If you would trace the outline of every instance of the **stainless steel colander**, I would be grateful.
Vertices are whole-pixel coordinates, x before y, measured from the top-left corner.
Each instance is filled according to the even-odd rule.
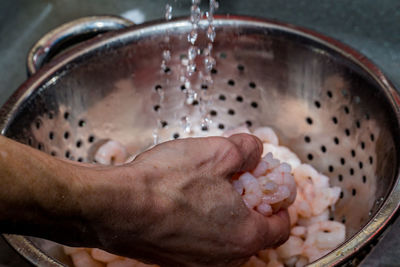
[[[161,140],[197,135],[221,134],[224,130],[242,125],[252,128],[268,125],[276,129],[282,144],[291,148],[303,162],[311,164],[329,177],[331,184],[342,188],[340,199],[331,216],[347,225],[347,240],[340,247],[314,263],[315,265],[356,264],[368,251],[392,220],[399,206],[399,95],[378,68],[356,51],[334,40],[308,30],[285,24],[245,17],[228,16],[218,18],[215,22],[217,37],[213,50],[218,63],[211,73],[213,84],[200,78],[193,81],[194,87],[207,105],[185,104],[185,88],[180,79],[183,72],[182,59],[187,52],[186,34],[191,28],[186,20],[145,24],[131,27],[92,38],[49,60],[64,41],[73,37],[106,31],[112,28],[102,28],[105,22],[116,21],[117,28],[130,23],[115,18],[93,17],[68,24],[49,34],[32,49],[28,62],[28,69],[32,74],[44,63],[49,62],[21,86],[2,109],[2,134],[53,155],[79,161],[90,161],[90,151],[96,143],[109,138],[120,141],[133,154],[144,150],[153,144],[153,131],[161,121],[159,136]],[[57,244],[35,238],[6,235],[8,242],[34,264],[44,266],[69,263]],[[172,58],[164,72],[160,69],[162,51],[168,48],[172,51]],[[207,127],[201,127],[202,112],[208,113],[212,121]],[[192,125],[192,134],[184,131],[185,117],[189,117]],[[207,47],[207,38],[200,33],[198,47]],[[199,60],[198,73],[204,67]],[[201,27],[206,28],[206,22],[201,22]],[[160,101],[161,91],[165,100]]]

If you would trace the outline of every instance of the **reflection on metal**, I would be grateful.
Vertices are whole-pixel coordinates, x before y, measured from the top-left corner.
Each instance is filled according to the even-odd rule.
[[[133,25],[131,21],[115,16],[94,16],[83,18],[64,24],[45,35],[35,44],[29,52],[27,60],[27,64],[28,76],[32,75],[46,63],[56,54],[60,52],[60,48],[64,43],[69,42],[73,39],[77,39],[89,35],[93,38],[93,35],[124,28]]]
[[[181,70],[180,57],[187,49],[185,37],[192,27],[185,19],[163,23],[156,22],[128,28],[117,33],[110,33],[70,49],[24,83],[1,110],[1,129],[3,134],[52,154],[74,160],[88,161],[87,153],[97,140],[112,138],[127,146],[132,154],[145,149],[152,144],[152,133],[156,114],[153,110],[162,108],[161,119],[168,123],[160,132],[160,141],[178,137],[220,134],[223,130],[243,124],[251,126],[270,125],[279,133],[281,143],[291,148],[303,161],[311,164],[331,178],[331,184],[342,187],[343,195],[332,215],[338,220],[344,221],[348,229],[346,243],[313,264],[317,266],[352,264],[358,261],[388,226],[400,203],[399,164],[399,96],[380,70],[362,55],[339,42],[308,30],[289,25],[246,17],[216,17],[215,24],[218,38],[213,45],[218,65],[212,72],[215,85],[210,91],[212,123],[205,132],[199,125],[201,117],[196,107],[184,106],[179,77]],[[63,261],[54,254],[50,254],[38,240],[22,237],[6,236],[7,240],[23,255],[34,264],[45,266],[44,262]],[[159,72],[161,49],[160,44],[168,30],[173,50],[170,66],[170,81],[168,87],[162,84],[164,73]],[[42,64],[48,45],[40,46],[29,55],[33,60],[28,65],[33,74]],[[185,133],[180,125],[182,114],[192,113],[193,133]],[[158,96],[155,89],[158,85],[163,86],[165,100],[163,107],[153,107]],[[199,36],[199,45],[206,46],[206,36]],[[199,80],[194,86],[207,90]],[[50,35],[47,44],[57,43]],[[202,21],[200,26],[205,28],[208,22]]]

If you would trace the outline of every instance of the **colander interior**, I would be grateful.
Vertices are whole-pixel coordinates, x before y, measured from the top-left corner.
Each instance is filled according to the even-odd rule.
[[[184,71],[180,61],[187,52],[188,44],[183,33],[190,29],[189,24],[181,22],[148,27],[141,31],[128,30],[116,41],[109,42],[107,46],[93,45],[78,57],[59,69],[34,89],[20,105],[4,131],[5,135],[55,156],[83,162],[91,161],[91,150],[104,139],[115,139],[125,145],[133,155],[153,145],[153,134],[158,121],[163,123],[159,131],[160,141],[190,136],[219,135],[225,130],[242,125],[254,128],[260,126],[270,126],[277,131],[281,143],[295,152],[303,162],[310,164],[329,177],[332,185],[341,187],[342,192],[331,218],[346,223],[348,239],[358,232],[376,212],[396,181],[397,155],[397,118],[390,98],[377,79],[362,66],[345,54],[324,42],[275,25],[241,21],[236,23],[217,21],[217,39],[214,45],[214,54],[218,63],[211,73],[214,83],[206,82],[200,77],[194,81],[194,87],[206,104],[185,104],[185,88],[180,78]],[[165,72],[160,69],[162,51],[167,48],[171,50],[172,58]],[[46,252],[63,261],[50,245],[32,238]],[[201,110],[209,114],[212,121],[206,128],[200,126]],[[193,133],[184,132],[184,116],[191,119]],[[199,47],[206,47],[206,36],[199,36]],[[204,67],[199,60],[197,73]],[[160,87],[164,96],[164,101],[160,101]],[[164,39],[169,35],[169,43]]]

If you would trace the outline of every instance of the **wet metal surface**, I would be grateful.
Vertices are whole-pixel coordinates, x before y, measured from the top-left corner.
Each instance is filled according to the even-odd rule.
[[[221,1],[220,13],[240,14],[275,19],[309,28],[335,38],[355,48],[375,62],[396,85],[400,85],[400,26],[398,22],[400,18],[400,3],[392,0],[376,1],[334,1],[327,0],[317,1],[282,1],[264,0],[234,1]],[[109,14],[118,15],[125,14],[138,23],[145,21],[161,18],[167,1],[148,1],[144,0],[112,1],[86,0],[87,1],[63,0],[53,1],[5,0],[0,3],[0,103],[4,102],[13,91],[26,79],[25,62],[26,55],[29,49],[37,39],[56,26],[82,16]],[[398,220],[389,232],[366,260],[363,266],[376,266],[380,264],[388,266],[397,266],[397,257],[400,252],[400,238],[396,238],[400,230],[400,224]],[[0,240],[0,266],[30,266]],[[178,0],[174,7],[174,15],[184,15],[189,8],[189,1]]]

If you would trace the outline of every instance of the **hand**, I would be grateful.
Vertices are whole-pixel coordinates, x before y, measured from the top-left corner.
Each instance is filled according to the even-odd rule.
[[[0,136],[0,180],[3,185],[0,190],[0,232],[36,236],[72,246],[97,247],[119,255],[136,258],[166,266],[238,266],[260,249],[279,245],[287,239],[289,234],[289,221],[287,212],[282,212],[267,218],[252,210],[247,209],[239,194],[234,190],[229,181],[233,174],[255,168],[262,152],[262,144],[255,136],[240,134],[229,138],[215,137],[177,140],[161,144],[140,155],[131,163],[116,167],[74,163],[51,157],[37,150]]]
[[[289,234],[289,219],[285,211],[267,218],[252,210],[247,209],[239,194],[235,191],[229,181],[233,174],[254,169],[259,161],[262,151],[262,144],[255,136],[240,134],[229,138],[215,137],[177,140],[164,143],[140,155],[130,164],[101,171],[100,177],[92,187],[93,192],[86,192],[84,207],[88,207],[86,217],[88,224],[92,226],[99,242],[96,246],[110,252],[159,264],[163,266],[237,266],[261,249],[279,245],[287,239]]]

